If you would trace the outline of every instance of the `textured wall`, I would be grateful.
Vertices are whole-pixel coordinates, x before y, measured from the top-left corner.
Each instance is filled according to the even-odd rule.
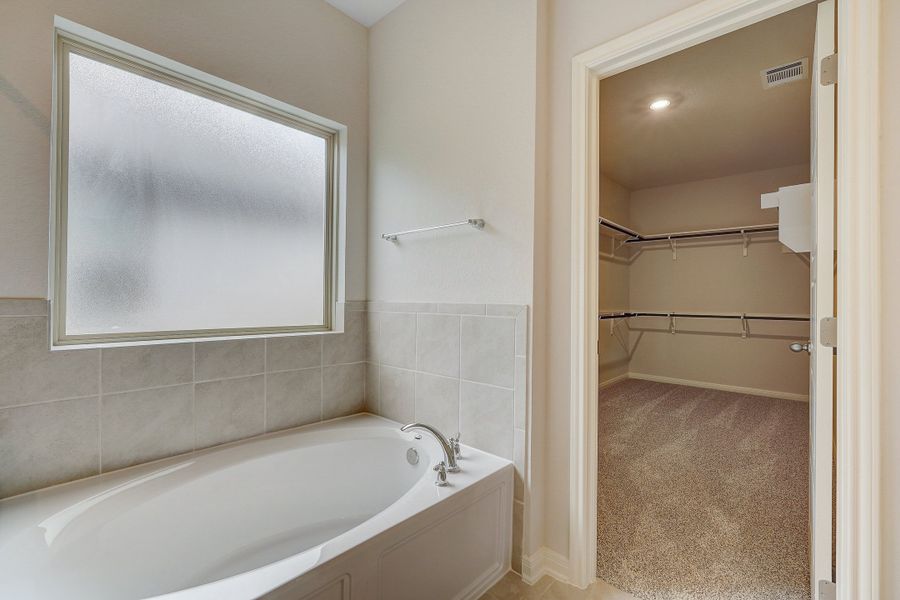
[[[0,207],[5,218],[0,219],[0,297],[46,297],[47,271],[51,88],[52,17],[56,14],[238,84],[349,126],[348,242],[346,298],[354,300],[365,299],[366,274],[367,88],[367,30],[321,0],[264,0],[250,3],[237,0],[156,1],[124,0],[6,0],[0,4],[0,162]]]
[[[465,0],[453,2],[419,0],[404,3],[372,28],[370,35],[370,90],[369,301],[530,303],[532,295],[532,255],[535,145],[535,0]],[[473,217],[486,219],[485,230],[455,229],[402,239],[397,245],[382,241],[380,233],[464,220]]]

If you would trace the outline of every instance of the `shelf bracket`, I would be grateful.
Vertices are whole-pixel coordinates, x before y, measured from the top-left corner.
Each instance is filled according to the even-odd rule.
[[[671,236],[667,238],[672,252],[672,261],[677,260],[676,240],[674,240]]]
[[[743,228],[740,232],[743,239],[743,256],[746,257],[748,256],[748,248],[750,240],[750,236]]]
[[[741,329],[742,327],[741,337],[745,339],[747,338],[749,333],[748,324],[746,313],[742,313],[741,318]]]
[[[675,318],[672,313],[669,313],[669,328],[670,334],[674,334],[676,333],[675,322]]]

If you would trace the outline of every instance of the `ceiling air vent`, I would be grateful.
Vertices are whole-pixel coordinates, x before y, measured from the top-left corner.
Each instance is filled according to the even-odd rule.
[[[800,80],[807,79],[808,75],[808,58],[802,58],[788,63],[761,71],[762,84],[764,89],[767,89]]]

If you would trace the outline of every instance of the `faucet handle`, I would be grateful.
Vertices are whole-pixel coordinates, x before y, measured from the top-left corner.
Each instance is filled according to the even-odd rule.
[[[461,434],[459,431],[455,437],[451,437],[449,441],[452,449],[454,453],[455,458],[461,458],[461,451],[460,444]]]
[[[434,466],[433,469],[437,474],[437,478],[434,485],[442,487],[448,485],[446,464],[443,460]]]

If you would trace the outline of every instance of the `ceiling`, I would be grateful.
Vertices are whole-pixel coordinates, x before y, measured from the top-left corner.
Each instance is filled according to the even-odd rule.
[[[812,57],[817,6],[813,3],[601,81],[601,170],[608,176],[632,190],[717,177],[808,162],[810,149],[810,78],[764,90],[759,71],[800,58]],[[657,112],[649,110],[649,103],[660,96],[671,100],[670,108]]]
[[[396,8],[406,0],[325,0],[330,4],[356,21],[366,27],[370,27]]]

